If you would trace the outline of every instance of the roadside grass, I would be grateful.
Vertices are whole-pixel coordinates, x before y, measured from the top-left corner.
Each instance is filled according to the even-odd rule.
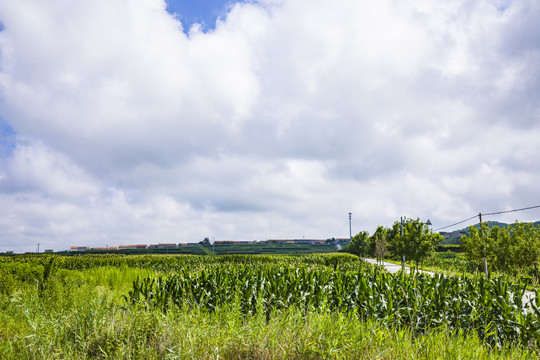
[[[377,321],[360,321],[356,314],[322,310],[307,312],[294,306],[282,311],[274,311],[268,318],[260,311],[254,316],[243,315],[239,303],[226,304],[213,312],[197,307],[172,308],[167,312],[128,306],[121,298],[130,288],[133,281],[146,276],[157,277],[163,272],[142,268],[104,266],[79,270],[59,269],[44,282],[37,281],[38,276],[24,274],[26,280],[18,282],[14,291],[0,291],[0,359],[11,359],[233,359],[540,359],[536,349],[508,346],[492,348],[482,342],[474,332],[455,331],[439,328],[419,336],[406,328],[388,327]]]
[[[439,252],[434,254],[423,262],[419,264],[418,269],[423,271],[441,274],[448,276],[455,276],[473,278],[480,274],[483,274],[483,271],[468,263],[463,254],[450,252],[442,253]],[[517,270],[515,273],[511,274],[499,271],[492,271],[490,268],[490,277],[495,278],[501,276],[503,276],[509,280],[515,282],[524,281],[527,285],[526,289],[533,291],[539,286],[538,281],[533,277],[526,274],[520,274]],[[401,265],[401,261],[390,259],[384,259],[385,262]],[[416,263],[408,261],[406,261],[405,266],[409,268],[416,268]]]
[[[417,336],[405,329],[387,328],[376,322],[362,322],[355,315],[332,312],[311,312],[306,314],[298,309],[292,308],[272,315],[268,321],[265,316],[244,317],[236,304],[219,309],[214,314],[198,308],[184,308],[164,313],[133,308],[124,310],[116,305],[116,300],[106,292],[85,288],[72,298],[74,305],[67,309],[61,309],[55,304],[43,304],[37,299],[32,297],[9,302],[2,312],[2,328],[0,342],[0,357],[4,359],[85,359],[89,358],[140,359],[384,359],[530,359],[539,358],[537,353],[529,349],[513,348],[492,349],[485,345],[474,335],[440,329],[423,336]]]

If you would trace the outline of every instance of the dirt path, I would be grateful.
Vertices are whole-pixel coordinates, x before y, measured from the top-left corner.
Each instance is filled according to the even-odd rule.
[[[389,272],[391,273],[395,273],[401,270],[401,265],[387,262],[382,262],[382,266]],[[528,290],[526,290],[524,295],[522,299],[523,305],[527,305],[529,302],[534,300],[535,296],[535,292]],[[377,264],[377,260],[373,259],[365,258],[362,259],[370,263]],[[434,275],[434,273],[429,271],[419,270],[419,271],[430,275]],[[407,266],[405,271],[409,271],[410,270]]]

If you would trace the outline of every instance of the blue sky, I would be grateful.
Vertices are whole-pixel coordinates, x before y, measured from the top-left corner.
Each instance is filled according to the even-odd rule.
[[[12,153],[15,148],[15,133],[11,126],[0,117],[0,158],[4,156],[8,156]]]
[[[15,148],[15,133],[11,126],[0,116],[0,158],[3,156],[7,156],[12,153]],[[0,31],[4,31],[4,26],[2,22],[0,22]],[[0,100],[1,103],[1,97]],[[1,52],[0,55],[1,57]],[[1,67],[0,70],[1,72]]]
[[[200,23],[203,31],[208,31],[215,28],[216,19],[225,15],[228,7],[238,1],[228,0],[166,0],[167,6],[167,11],[172,14],[175,14],[182,23],[184,27],[184,32],[188,32],[190,27],[195,23]]]

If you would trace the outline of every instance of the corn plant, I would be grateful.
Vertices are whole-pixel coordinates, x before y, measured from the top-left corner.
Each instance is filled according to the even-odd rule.
[[[198,271],[185,267],[168,278],[151,279],[147,278],[134,282],[133,289],[126,298],[129,302],[143,304],[148,308],[158,308],[166,311],[172,306],[204,307],[212,311],[238,300],[242,313],[252,316],[262,309],[267,315],[294,306],[305,311],[326,311],[353,312],[362,320],[377,320],[390,325],[395,324],[413,329],[417,333],[423,333],[438,327],[474,331],[489,344],[499,346],[510,343],[528,345],[539,340],[539,309],[534,302],[530,312],[522,301],[525,288],[524,283],[511,283],[500,277],[496,279],[447,277],[443,275],[431,276],[419,273],[407,274],[390,274],[377,268],[366,268],[359,270],[345,270],[304,265],[264,264],[214,264]]]

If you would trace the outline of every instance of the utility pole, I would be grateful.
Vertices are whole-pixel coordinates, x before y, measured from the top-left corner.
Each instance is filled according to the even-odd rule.
[[[404,224],[404,217],[401,217],[400,220],[400,232],[402,240],[403,242],[403,238],[404,230],[403,228]],[[403,252],[402,255],[402,271],[405,271],[405,256]],[[404,251],[403,249],[402,251]]]
[[[480,231],[480,236],[481,240],[483,243],[483,260],[484,270],[486,278],[488,278],[488,268],[486,254],[486,241],[484,241],[483,231],[482,226],[482,217],[481,213],[479,213]]]
[[[39,253],[39,249],[40,243],[38,243],[37,246],[37,253]]]
[[[352,214],[353,213],[349,212],[349,222],[350,238],[350,244],[352,241],[352,233],[351,218]]]

